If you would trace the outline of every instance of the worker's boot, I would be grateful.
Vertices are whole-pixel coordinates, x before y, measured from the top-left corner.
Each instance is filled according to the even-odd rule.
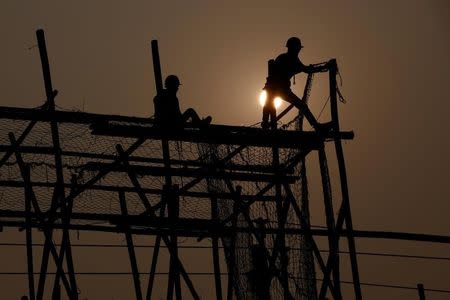
[[[211,122],[212,121],[212,117],[210,116],[208,116],[204,118],[200,121],[200,127],[204,127],[208,126]]]

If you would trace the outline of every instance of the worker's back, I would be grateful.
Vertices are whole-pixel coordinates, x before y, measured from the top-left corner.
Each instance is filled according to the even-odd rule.
[[[304,69],[305,66],[303,65],[297,56],[293,56],[287,53],[282,53],[274,60],[273,65],[270,72],[268,80],[271,83],[275,84],[281,88],[286,88],[290,87],[290,78]]]
[[[175,93],[168,92],[165,88],[160,95],[155,96],[154,100],[155,120],[160,124],[166,126],[177,126],[181,121],[181,113],[178,99]]]

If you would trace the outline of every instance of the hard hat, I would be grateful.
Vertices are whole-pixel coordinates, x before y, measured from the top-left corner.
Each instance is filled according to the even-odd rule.
[[[170,75],[166,77],[165,82],[165,87],[167,88],[169,86],[177,86],[181,85],[179,78],[175,75]]]
[[[301,41],[298,37],[291,37],[287,40],[286,45],[286,47],[289,48],[293,47],[294,48],[303,48]]]

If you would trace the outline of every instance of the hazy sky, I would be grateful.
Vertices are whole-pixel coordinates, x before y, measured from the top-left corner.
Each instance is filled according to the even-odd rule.
[[[183,84],[179,94],[182,108],[195,107],[201,115],[211,115],[214,123],[248,125],[260,121],[262,111],[256,99],[265,81],[267,61],[283,51],[286,38],[299,35],[305,47],[300,56],[305,65],[336,58],[343,78],[342,92],[348,103],[339,106],[342,128],[355,131],[355,139],[345,144],[354,225],[355,229],[417,232],[450,235],[450,191],[448,187],[450,164],[449,116],[450,112],[450,1],[391,1],[206,1],[12,1],[2,0],[0,4],[0,106],[34,107],[43,104],[44,94],[38,51],[36,47],[35,29],[45,28],[54,86],[60,92],[56,99],[57,106],[69,109],[74,108],[90,112],[145,116],[153,115],[152,99],[155,93],[149,44],[151,39],[159,39],[163,75],[178,74]],[[449,289],[450,262],[420,264],[413,261],[377,260],[361,262],[362,281],[388,282],[414,286],[418,282],[424,282],[426,287]],[[361,250],[400,251],[416,254],[449,255],[450,246],[362,240],[357,243]],[[326,99],[326,80],[317,75],[309,107],[317,115]],[[387,299],[415,299],[415,293],[365,288],[365,299],[378,299],[382,294]],[[443,299],[449,295],[431,294],[426,299]],[[304,75],[293,89],[298,92],[303,85]]]

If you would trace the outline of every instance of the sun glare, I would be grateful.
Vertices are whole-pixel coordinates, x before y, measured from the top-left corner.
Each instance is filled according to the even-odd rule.
[[[264,107],[265,103],[267,99],[267,93],[264,89],[263,91],[261,91],[259,98],[259,104],[262,106],[260,107]]]
[[[265,107],[264,106],[267,100],[267,93],[264,89],[263,91],[261,91],[259,98],[259,103],[261,107]],[[281,105],[283,101],[284,100],[280,97],[276,97],[274,100],[274,104],[276,109],[278,109]]]
[[[281,99],[283,98],[277,97],[274,99],[274,104],[276,109],[278,109],[281,105],[283,100]]]

